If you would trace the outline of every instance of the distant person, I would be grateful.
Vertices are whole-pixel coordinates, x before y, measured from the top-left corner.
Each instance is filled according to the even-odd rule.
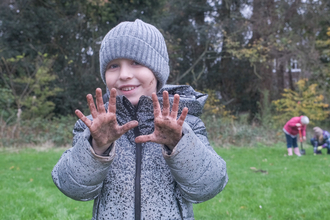
[[[327,154],[330,154],[330,136],[329,132],[318,127],[314,127],[313,129],[314,133],[314,137],[310,140],[315,154],[322,154],[322,149],[325,148],[327,149]]]
[[[283,129],[284,132],[286,137],[287,146],[288,156],[292,156],[292,147],[294,148],[294,152],[297,156],[301,156],[297,143],[297,137],[299,134],[299,130],[300,128],[303,138],[302,136],[303,141],[306,141],[306,127],[309,122],[309,118],[306,116],[302,116],[298,117],[294,117],[289,120],[285,125]]]
[[[207,95],[194,91],[192,87],[188,86],[165,85],[169,75],[169,60],[165,41],[160,31],[153,26],[137,19],[133,22],[123,22],[111,29],[103,39],[100,50],[100,72],[103,80],[110,92],[110,98],[104,105],[101,88],[96,89],[96,107],[91,93],[86,96],[91,114],[86,117],[77,109],[75,113],[79,118],[74,127],[73,147],[64,153],[54,168],[52,174],[53,180],[56,185],[65,195],[80,201],[94,200],[93,215],[93,220],[104,219],[174,219],[194,219],[193,208],[193,203],[199,203],[211,199],[224,189],[228,180],[225,161],[217,154],[209,143],[204,124],[198,116],[201,114]]]

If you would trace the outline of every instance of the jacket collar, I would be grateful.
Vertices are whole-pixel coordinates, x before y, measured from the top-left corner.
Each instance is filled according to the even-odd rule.
[[[137,106],[133,106],[129,100],[124,96],[116,96],[116,111],[118,123],[122,125],[130,121],[135,120],[139,121],[139,128],[142,133],[149,132],[153,130],[153,123],[154,119],[153,110],[153,105],[151,97],[141,96]],[[188,114],[193,115],[198,117],[201,114],[208,95],[197,92],[190,86],[184,85],[179,86],[175,85],[165,85],[157,94],[161,109],[163,105],[163,99],[162,94],[164,90],[168,91],[170,104],[172,106],[175,94],[180,94],[180,99],[178,115],[180,115],[184,107],[186,107],[189,109]],[[108,107],[108,103],[106,103],[106,110]]]

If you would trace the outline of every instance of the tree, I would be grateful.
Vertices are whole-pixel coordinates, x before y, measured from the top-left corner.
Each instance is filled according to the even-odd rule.
[[[316,45],[318,50],[319,50],[321,55],[320,57],[321,63],[320,62],[320,67],[317,71],[316,70],[312,76],[312,80],[317,83],[319,84],[319,89],[324,93],[326,101],[329,102],[330,100],[330,95],[329,97],[330,87],[329,85],[330,81],[330,27],[328,27],[325,33],[321,34],[319,40],[316,41]]]
[[[61,115],[72,114],[76,108],[83,109],[87,108],[85,95],[89,93],[95,93],[96,87],[101,87],[105,92],[105,86],[100,77],[99,68],[98,53],[101,41],[104,35],[113,27],[123,20],[133,20],[137,18],[143,18],[146,22],[153,22],[155,15],[159,15],[161,6],[164,1],[148,0],[127,0],[121,1],[117,0],[113,1],[99,0],[81,0],[77,1],[47,0],[43,1],[35,0],[19,0],[15,1],[4,1],[0,3],[0,13],[1,17],[0,34],[0,56],[8,59],[23,54],[34,59],[38,56],[37,50],[54,58],[53,70],[58,77],[52,83],[59,86],[63,90],[50,100],[55,103],[55,114]]]
[[[34,65],[33,67],[25,65],[30,57],[25,57],[25,55],[20,55],[13,58],[6,59],[2,57],[2,63],[5,68],[0,70],[0,76],[7,88],[10,88],[14,101],[16,109],[20,112],[22,111],[23,118],[48,117],[52,114],[55,106],[53,102],[47,100],[49,97],[54,96],[61,90],[57,87],[53,88],[49,87],[49,84],[56,79],[56,75],[53,74],[52,69],[54,58],[49,58],[47,54],[43,54],[39,53],[36,59],[33,61]]]
[[[293,91],[290,89],[284,89],[284,93],[282,94],[282,98],[274,101],[273,102],[276,107],[277,113],[274,117],[275,121],[280,124],[284,124],[288,119],[296,116],[305,115],[310,118],[310,123],[314,126],[318,120],[318,122],[323,121],[329,116],[330,112],[329,110],[325,110],[330,106],[324,102],[324,96],[317,91],[317,84],[308,85],[308,79],[302,79],[297,82],[297,91]]]
[[[95,92],[95,88],[100,87],[105,91],[105,87],[99,75],[98,51],[103,37],[113,27],[121,21],[139,18],[158,27],[164,35],[169,51],[171,71],[168,83],[189,84],[200,90],[211,89],[222,95],[220,104],[225,104],[229,109],[237,111],[249,111],[251,120],[259,110],[258,103],[262,97],[262,91],[269,90],[269,100],[278,99],[284,88],[296,89],[294,82],[302,77],[312,77],[320,87],[325,88],[319,78],[325,76],[326,64],[325,55],[319,57],[324,49],[315,47],[315,40],[326,40],[325,30],[329,25],[329,1],[323,0],[269,0],[225,0],[221,1],[211,0],[170,1],[158,0],[81,0],[77,1],[47,0],[17,0],[13,1],[5,0],[0,3],[0,56],[9,59],[23,54],[30,59],[21,60],[21,62],[35,60],[40,52],[54,58],[53,70],[58,77],[50,83],[64,89],[49,100],[55,103],[54,113],[58,115],[73,114],[75,109],[87,109],[85,98],[86,94]],[[300,64],[301,73],[293,73],[290,66],[293,60]],[[24,64],[26,66],[33,66],[33,62]],[[5,64],[0,63],[2,70]]]
[[[37,59],[27,62],[31,57],[23,55],[19,55],[15,57],[6,59],[1,56],[0,77],[4,84],[0,88],[5,91],[9,88],[10,92],[15,104],[15,108],[17,113],[16,124],[15,124],[12,132],[13,136],[19,137],[20,133],[20,125],[21,117],[24,119],[32,119],[38,117],[51,117],[55,104],[47,99],[52,96],[54,96],[61,90],[58,88],[52,88],[49,84],[56,79],[56,76],[52,74],[52,66],[54,62],[54,58],[48,58],[47,54],[38,53]],[[7,111],[13,110],[9,105]],[[14,104],[10,102],[5,103],[8,105]],[[5,123],[6,125],[10,118],[8,118]],[[34,65],[27,65],[25,64],[33,64]]]
[[[329,20],[329,7],[326,7],[328,1],[300,1],[296,0],[292,1],[282,0],[278,1],[272,0],[273,1],[254,0],[252,7],[252,16],[246,19],[245,25],[250,30],[251,38],[246,42],[239,41],[234,35],[228,34],[226,39],[227,43],[227,52],[242,61],[248,61],[250,67],[244,72],[255,77],[250,77],[248,81],[251,86],[245,93],[257,98],[251,100],[249,107],[252,111],[251,114],[255,113],[258,100],[261,96],[260,93],[266,89],[270,91],[270,100],[278,99],[285,88],[295,89],[294,81],[302,77],[310,77],[315,68],[319,67],[319,54],[315,47],[315,42],[319,31],[322,30],[322,22]],[[300,66],[301,72],[294,74],[291,70],[291,65],[294,60],[298,62]]]

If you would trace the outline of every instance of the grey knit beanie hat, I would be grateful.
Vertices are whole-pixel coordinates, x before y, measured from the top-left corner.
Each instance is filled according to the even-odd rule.
[[[157,28],[138,19],[133,22],[122,22],[108,32],[102,41],[99,58],[100,60],[100,72],[103,82],[106,83],[105,76],[106,68],[109,62],[115,59],[123,58],[133,60],[149,68],[154,74],[158,81],[157,92],[165,85],[169,75],[169,61],[166,44],[163,36]]]

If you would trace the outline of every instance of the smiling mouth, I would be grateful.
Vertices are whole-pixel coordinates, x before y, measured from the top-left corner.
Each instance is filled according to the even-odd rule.
[[[129,91],[134,89],[138,87],[136,86],[128,86],[130,87],[126,87],[120,88],[120,90],[125,91]]]

